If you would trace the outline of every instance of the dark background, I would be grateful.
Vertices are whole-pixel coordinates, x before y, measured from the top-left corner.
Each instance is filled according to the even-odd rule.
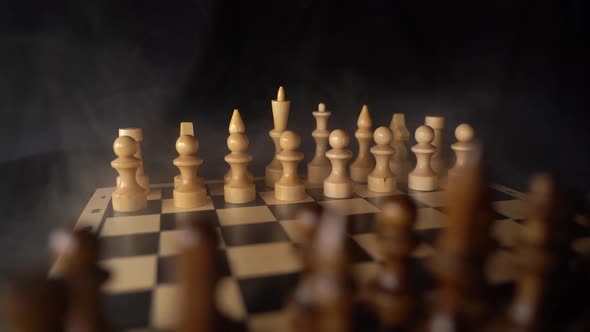
[[[388,125],[393,112],[405,112],[411,133],[430,113],[447,117],[446,144],[453,142],[452,131],[461,122],[471,123],[487,148],[494,179],[522,191],[533,171],[548,171],[579,192],[588,192],[590,182],[589,133],[585,113],[588,109],[583,63],[586,58],[582,1],[365,1],[346,4],[342,1],[242,1],[216,0],[138,1],[111,0],[33,1],[4,1],[0,6],[0,108],[1,112],[0,169],[1,190],[0,253],[1,271],[46,260],[47,234],[53,226],[75,221],[96,187],[113,186],[116,173],[109,165],[114,156],[112,146],[119,127],[143,127],[145,167],[153,182],[170,182],[177,171],[172,164],[179,121],[194,121],[204,163],[201,170],[206,178],[220,178],[227,168],[222,158],[228,152],[225,142],[231,110],[239,107],[245,122],[255,160],[250,170],[260,176],[272,155],[270,99],[275,97],[278,86],[283,84],[292,103],[289,127],[301,134],[307,163],[313,151],[313,112],[321,101],[333,112],[329,128],[343,128],[353,135],[357,114],[365,103],[373,115],[373,126]]]

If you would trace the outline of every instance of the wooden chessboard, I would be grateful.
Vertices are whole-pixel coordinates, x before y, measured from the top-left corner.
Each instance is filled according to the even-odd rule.
[[[365,185],[356,184],[354,197],[346,199],[331,199],[323,196],[322,189],[308,189],[306,200],[287,204],[275,200],[273,191],[265,187],[263,179],[256,179],[257,196],[255,201],[245,204],[229,204],[224,202],[222,181],[206,182],[210,202],[204,206],[186,210],[175,208],[172,201],[173,184],[152,185],[147,209],[133,213],[120,213],[112,211],[111,194],[115,188],[98,188],[77,220],[76,228],[89,227],[98,234],[102,242],[101,265],[111,272],[111,277],[104,287],[104,299],[109,320],[126,331],[165,330],[175,327],[178,290],[170,271],[178,254],[175,245],[181,235],[176,223],[184,218],[215,224],[220,241],[216,259],[220,277],[216,292],[218,308],[225,315],[243,323],[251,331],[282,331],[284,300],[297,283],[301,263],[295,249],[298,241],[293,225],[296,211],[303,206],[320,205],[335,208],[348,216],[348,237],[352,250],[352,272],[361,285],[374,276],[381,258],[374,232],[374,227],[380,204],[387,195],[369,192]],[[490,283],[498,285],[514,281],[514,254],[512,250],[522,227],[521,223],[526,214],[522,193],[500,185],[491,185],[493,208],[495,212],[492,234],[500,243],[500,249],[493,254],[488,264],[487,275]],[[401,188],[396,194],[409,195],[416,200],[418,208],[416,231],[422,242],[413,255],[415,268],[421,277],[418,283],[424,292],[432,291],[435,285],[423,262],[434,253],[434,240],[446,223],[443,191],[416,192]],[[60,269],[59,257],[52,266],[50,274],[58,274]]]

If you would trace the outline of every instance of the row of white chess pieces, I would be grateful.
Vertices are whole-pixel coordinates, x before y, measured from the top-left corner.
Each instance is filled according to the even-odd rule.
[[[291,202],[303,200],[306,196],[305,187],[323,187],[324,196],[335,198],[347,198],[353,195],[353,182],[366,183],[369,191],[387,193],[396,191],[397,182],[407,182],[409,190],[430,191],[437,189],[445,172],[440,150],[442,142],[441,133],[444,126],[444,117],[426,116],[424,124],[415,131],[416,144],[411,149],[416,157],[416,166],[411,172],[406,143],[410,139],[403,112],[393,115],[390,127],[382,126],[372,131],[372,121],[367,106],[363,106],[357,122],[358,129],[355,134],[359,147],[358,155],[354,162],[348,165],[354,154],[347,149],[350,142],[349,134],[340,129],[329,131],[326,126],[331,113],[327,111],[324,104],[320,104],[313,114],[316,120],[316,128],[312,134],[316,143],[316,151],[313,159],[307,166],[307,184],[298,176],[297,169],[304,156],[299,150],[300,138],[298,134],[286,128],[290,103],[285,99],[284,90],[281,86],[276,100],[272,100],[273,117],[275,128],[268,133],[275,143],[275,157],[265,168],[265,181],[267,186],[275,189],[276,200]],[[110,164],[119,172],[117,187],[112,196],[113,210],[123,212],[137,211],[146,207],[149,190],[149,178],[144,172],[141,150],[142,132],[140,128],[119,129],[119,136],[112,145],[118,158]],[[173,204],[178,208],[193,208],[205,205],[208,201],[203,178],[197,175],[197,169],[204,161],[196,155],[199,147],[191,122],[182,122],[180,128],[180,135],[176,142],[176,149],[180,156],[172,162],[181,172],[174,179]],[[247,152],[249,143],[239,111],[235,109],[230,121],[227,145],[231,152],[224,158],[230,167],[224,178],[224,197],[226,202],[239,204],[254,201],[256,194],[253,175],[247,169],[252,158]],[[467,154],[476,148],[472,142],[474,134],[473,128],[467,124],[460,124],[455,131],[457,142],[451,145],[456,155],[455,165],[448,172],[457,172],[464,163]],[[377,144],[369,148],[372,139]]]

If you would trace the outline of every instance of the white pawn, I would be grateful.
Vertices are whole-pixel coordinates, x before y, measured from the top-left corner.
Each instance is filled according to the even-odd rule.
[[[138,147],[136,152],[134,156],[140,160],[140,166],[137,171],[137,175],[136,176],[138,184],[143,188],[146,193],[146,195],[150,193],[150,185],[149,176],[146,175],[144,169],[144,165],[141,144],[143,140],[142,128],[119,128],[119,136],[128,136],[133,138],[137,143]],[[120,180],[117,178],[117,182]]]
[[[346,149],[350,142],[349,134],[342,130],[338,129],[331,132],[329,136],[329,143],[332,149],[326,152],[326,156],[330,161],[332,165],[332,169],[330,174],[324,181],[324,194],[326,197],[337,198],[347,198],[352,196],[353,192],[352,182],[347,171],[347,163],[352,157],[352,152]]]
[[[300,145],[300,137],[294,131],[284,131],[280,137],[280,146],[282,150],[277,156],[277,159],[282,163],[282,174],[280,178],[275,184],[275,196],[277,200],[286,201],[298,201],[303,200],[306,196],[304,183],[299,177],[297,173],[297,166],[304,157],[302,153],[297,151]]]
[[[423,125],[418,128],[415,133],[415,138],[418,143],[411,148],[416,156],[417,163],[415,169],[409,174],[408,181],[408,188],[413,190],[424,191],[430,191],[438,188],[438,178],[431,167],[430,162],[432,155],[436,152],[436,148],[431,144],[434,138],[434,131],[430,126]]]
[[[196,156],[199,146],[195,137],[190,135],[181,135],[176,142],[176,149],[180,156],[174,159],[173,163],[180,171],[180,184],[173,190],[173,196],[174,206],[180,208],[195,208],[205,205],[208,201],[205,187],[203,183],[197,179],[197,169],[204,161]]]
[[[231,133],[227,140],[227,145],[231,153],[225,156],[224,160],[230,165],[230,176],[224,187],[224,198],[226,202],[237,204],[247,203],[255,200],[256,196],[255,185],[250,174],[247,170],[247,166],[251,162],[252,158],[247,152],[249,141],[245,134],[238,132]]]
[[[192,122],[182,122],[181,121],[180,126],[179,136],[186,135],[195,136],[194,131],[194,127]],[[181,183],[181,175],[179,174],[174,177],[174,188],[178,187]],[[198,182],[202,182],[204,185],[204,180],[201,176],[197,176],[197,180]]]
[[[117,188],[112,195],[112,200],[113,210],[119,212],[131,212],[140,210],[147,207],[147,197],[143,188],[138,184],[136,176],[137,170],[141,164],[141,160],[133,156],[138,150],[137,142],[132,137],[126,136],[119,136],[114,142],[113,149],[118,158],[111,162],[111,166],[117,170],[119,174],[119,182]]]
[[[387,193],[395,191],[396,185],[396,179],[389,166],[389,161],[396,150],[390,145],[393,138],[392,131],[387,127],[383,126],[376,129],[374,133],[374,140],[377,145],[372,147],[370,151],[374,156],[376,161],[375,168],[368,176],[368,190],[376,192],[383,192]]]
[[[472,142],[474,137],[474,131],[473,127],[468,124],[460,124],[455,130],[455,134],[457,142],[451,145],[452,150],[455,152],[456,158],[455,164],[453,166],[448,172],[448,177],[452,177],[460,173],[460,171],[468,161],[470,154],[476,151],[476,145]]]

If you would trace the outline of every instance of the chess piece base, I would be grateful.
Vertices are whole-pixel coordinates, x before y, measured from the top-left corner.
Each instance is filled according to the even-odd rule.
[[[136,179],[138,183],[144,190],[147,196],[150,192],[150,185],[149,176],[145,175],[141,176],[137,176]],[[116,181],[116,187],[119,187],[120,183],[120,178],[121,177],[117,176]]]
[[[119,212],[132,212],[141,210],[147,207],[147,198],[144,191],[138,191],[118,193],[115,191],[112,196],[112,200],[113,210]]]
[[[368,190],[375,192],[386,193],[395,191],[396,187],[396,177],[389,177],[385,178],[381,177],[374,177],[370,175],[367,178],[368,186]]]
[[[352,183],[350,182],[343,182],[335,183],[324,181],[324,196],[332,198],[347,198],[352,196],[353,192]]]
[[[275,199],[282,201],[299,201],[303,200],[306,196],[305,188],[304,184],[294,185],[283,185],[277,182],[275,185]]]
[[[359,167],[352,165],[350,168],[350,174],[351,180],[352,180],[359,183],[367,183],[367,179],[368,175],[372,170],[370,168],[366,167]]]
[[[426,177],[422,176],[417,176],[409,173],[408,180],[408,188],[413,190],[422,191],[430,191],[434,190],[438,188],[438,178],[435,176],[428,176]]]
[[[204,205],[208,202],[207,195],[205,190],[198,191],[194,191],[186,192],[175,189],[173,193],[174,206],[178,208],[194,208],[199,207]]]
[[[331,171],[331,165],[316,165],[308,164],[308,172],[307,177],[308,187],[313,188],[322,188],[324,181],[329,175]]]
[[[268,188],[274,188],[276,182],[279,180],[282,175],[282,166],[276,167],[272,164],[269,164],[265,169],[265,183]]]
[[[245,187],[231,187],[227,185],[224,186],[224,198],[225,202],[235,204],[241,204],[250,202],[255,200],[256,194],[254,183]]]

